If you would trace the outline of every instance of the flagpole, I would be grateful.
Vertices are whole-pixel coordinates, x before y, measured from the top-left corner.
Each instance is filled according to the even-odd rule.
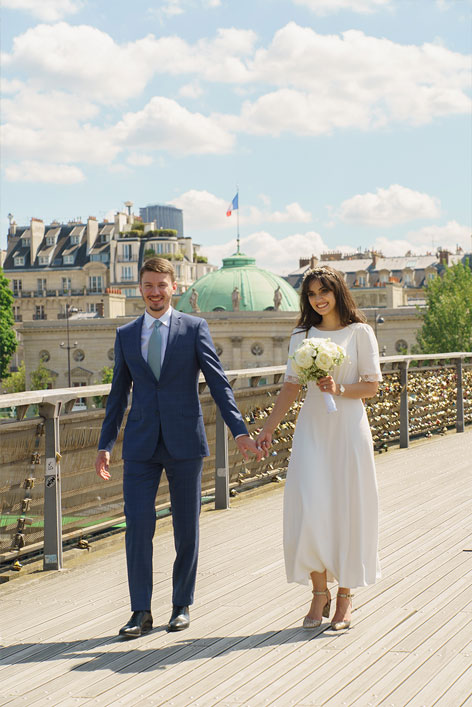
[[[239,186],[237,185],[238,206],[237,211],[237,254],[240,254],[240,243],[239,222]]]

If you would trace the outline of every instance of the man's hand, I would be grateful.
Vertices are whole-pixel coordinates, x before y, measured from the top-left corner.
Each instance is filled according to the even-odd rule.
[[[248,435],[243,435],[238,437],[235,441],[244,459],[248,461],[248,452],[256,456],[257,461],[261,460],[263,453],[262,449],[256,445],[256,442]]]
[[[97,455],[95,463],[96,473],[104,480],[111,480],[111,475],[109,471],[110,454],[108,451],[100,450]]]

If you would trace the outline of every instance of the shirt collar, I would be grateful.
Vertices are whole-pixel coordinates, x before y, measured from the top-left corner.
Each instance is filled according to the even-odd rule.
[[[170,322],[172,311],[171,305],[168,310],[158,319],[151,316],[146,310],[144,316],[144,325],[149,329],[153,328],[156,321],[158,320],[164,325],[168,327],[170,326]]]

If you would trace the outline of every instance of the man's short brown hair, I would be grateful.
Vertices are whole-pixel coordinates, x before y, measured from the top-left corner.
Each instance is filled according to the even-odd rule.
[[[170,275],[172,282],[175,282],[175,272],[174,268],[171,263],[167,260],[163,258],[155,257],[151,257],[146,260],[143,264],[140,270],[139,277],[139,282],[141,283],[144,272],[151,272],[166,273]]]

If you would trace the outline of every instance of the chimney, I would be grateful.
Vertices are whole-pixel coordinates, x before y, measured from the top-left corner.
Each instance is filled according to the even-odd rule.
[[[31,218],[30,225],[31,236],[30,241],[30,264],[33,265],[35,261],[38,249],[44,237],[45,231],[45,227],[44,223],[41,219]]]
[[[438,251],[437,256],[439,260],[440,264],[447,266],[448,265],[449,255],[449,251],[445,249],[440,248]]]
[[[318,257],[312,254],[312,255],[310,259],[310,269],[314,269],[319,261]]]
[[[376,251],[372,250],[371,256],[372,258],[372,266],[374,270],[377,268],[377,264],[378,254]]]
[[[87,247],[87,253],[89,253],[93,246],[97,237],[98,233],[98,223],[95,217],[90,216],[87,221],[86,231]]]
[[[125,230],[125,226],[127,223],[127,217],[125,213],[121,212],[117,212],[114,217],[115,227],[118,233],[123,231]]]
[[[310,261],[309,258],[299,258],[299,268],[301,268],[309,265]]]

